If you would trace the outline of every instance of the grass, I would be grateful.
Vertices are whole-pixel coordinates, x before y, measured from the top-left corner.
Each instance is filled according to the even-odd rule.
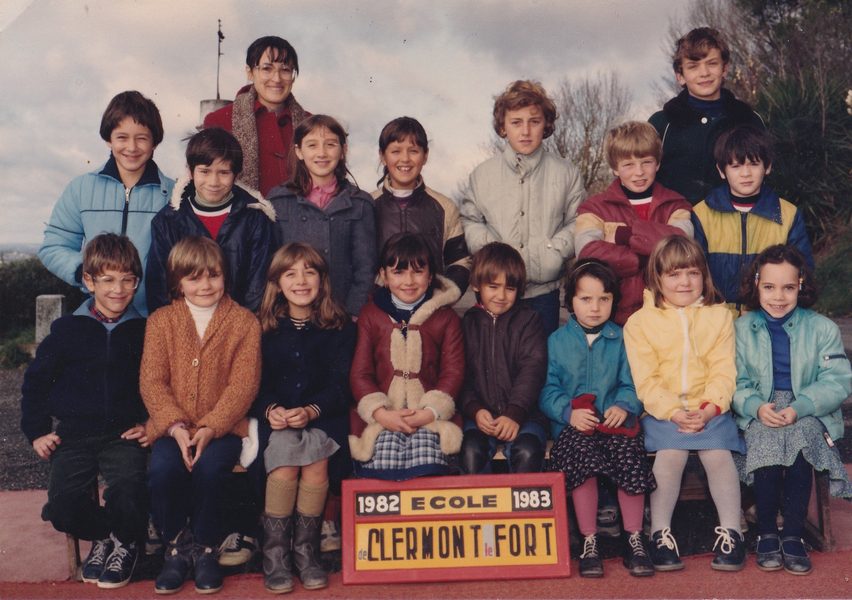
[[[852,244],[852,227],[847,226],[817,258],[816,276],[820,289],[820,296],[815,308],[820,313],[835,317],[852,315],[852,294],[850,290],[852,286]]]
[[[28,346],[33,344],[35,338],[34,331],[34,327],[27,327],[11,332],[0,341],[0,368],[14,368],[28,363],[31,358],[25,349]]]

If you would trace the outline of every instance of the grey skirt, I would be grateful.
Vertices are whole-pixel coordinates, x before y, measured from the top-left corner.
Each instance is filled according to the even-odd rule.
[[[737,465],[742,481],[749,485],[753,484],[755,470],[763,467],[774,466],[791,466],[801,451],[804,458],[816,471],[825,471],[829,473],[831,495],[837,497],[852,498],[852,488],[837,448],[828,446],[824,436],[825,428],[819,419],[808,415],[785,427],[767,427],[757,419],[752,420],[745,432],[747,452],[744,460],[738,460]],[[787,407],[795,400],[793,392],[788,390],[778,390],[773,393],[771,400],[776,406],[776,411]]]
[[[267,473],[279,467],[285,467],[306,466],[330,457],[341,447],[323,431],[316,428],[286,428],[281,430],[276,430],[271,433],[264,455],[265,465]]]

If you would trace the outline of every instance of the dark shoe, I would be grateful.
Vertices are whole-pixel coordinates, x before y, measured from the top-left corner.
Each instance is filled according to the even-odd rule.
[[[224,540],[219,549],[219,564],[222,566],[238,566],[248,563],[257,550],[257,540],[250,536],[240,533],[231,533]]]
[[[82,581],[89,583],[97,583],[104,569],[105,563],[113,548],[113,543],[111,538],[106,538],[101,540],[94,540],[88,555],[81,565],[81,575]]]
[[[781,540],[781,549],[784,570],[795,575],[808,575],[812,570],[812,564],[802,539],[798,537],[783,537]]]
[[[718,526],[713,531],[718,535],[713,547],[716,555],[711,564],[711,569],[723,571],[739,571],[743,569],[745,565],[746,553],[745,541],[741,533],[734,529],[728,529]]]
[[[304,588],[309,590],[325,588],[328,584],[328,577],[319,560],[320,532],[322,516],[309,517],[296,513],[294,521],[293,548],[295,567]]]
[[[113,589],[122,587],[128,584],[132,576],[138,557],[138,551],[136,543],[123,544],[113,536],[113,550],[107,559],[102,573],[97,583],[98,587],[104,589]]]
[[[325,552],[340,550],[342,546],[340,530],[335,520],[324,520],[322,524],[320,546],[320,551],[324,553]]]
[[[621,529],[619,521],[619,508],[616,506],[601,506],[597,512],[597,533],[600,535],[613,538],[618,538],[621,534]]]
[[[147,529],[147,537],[144,550],[146,555],[151,555],[156,554],[162,551],[164,544],[151,518],[149,518]]]
[[[579,559],[579,573],[581,577],[592,578],[600,578],[604,576],[603,564],[597,546],[597,534],[590,534],[584,538],[583,549]]]
[[[627,539],[627,547],[625,556],[623,560],[624,567],[628,569],[631,575],[637,577],[644,577],[653,576],[655,571],[649,556],[643,533],[639,531],[629,535]]]
[[[756,550],[756,561],[758,568],[764,571],[775,571],[783,568],[783,562],[779,537],[777,534],[768,534],[764,535],[759,535],[757,539]]]
[[[684,566],[679,557],[679,552],[676,541],[672,534],[670,528],[667,527],[653,533],[651,541],[650,553],[653,566],[656,571],[669,571],[682,570]]]
[[[211,594],[217,592],[223,588],[223,577],[219,563],[217,550],[212,547],[199,544],[195,544],[193,548],[195,591],[201,594]]]
[[[192,554],[191,534],[187,531],[181,531],[167,546],[164,556],[163,568],[155,581],[155,593],[160,594],[172,594],[177,592],[181,589],[189,574],[193,563]]]
[[[266,589],[271,592],[281,594],[291,592],[294,587],[292,568],[292,553],[293,519],[289,517],[275,517],[264,514],[261,518],[264,533],[263,550],[263,561],[264,583]]]

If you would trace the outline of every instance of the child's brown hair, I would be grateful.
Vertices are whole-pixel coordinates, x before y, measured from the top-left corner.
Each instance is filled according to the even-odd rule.
[[[516,249],[507,244],[499,242],[490,242],[474,254],[470,274],[470,285],[475,288],[480,288],[495,281],[500,274],[504,275],[507,286],[516,288],[519,297],[523,296],[526,283],[526,269],[523,259]]]
[[[243,166],[243,153],[240,145],[236,138],[229,132],[216,126],[201,131],[193,135],[189,140],[186,150],[186,159],[189,170],[193,174],[196,167],[201,165],[210,166],[217,158],[228,163],[235,177],[241,173]]]
[[[128,237],[112,233],[105,233],[96,236],[87,243],[83,251],[82,272],[94,277],[102,274],[107,270],[114,270],[123,273],[133,273],[136,277],[141,279],[143,273],[140,259],[137,249]]]
[[[158,146],[163,140],[164,132],[160,113],[155,103],[137,91],[124,91],[112,98],[102,116],[99,132],[102,139],[108,143],[111,138],[111,133],[121,122],[124,118],[129,117],[139,124],[148,128],[151,133],[154,147]]]
[[[543,136],[544,140],[553,134],[555,127],[555,122],[558,117],[556,105],[548,96],[542,85],[536,81],[526,80],[518,80],[508,85],[503,93],[496,98],[493,110],[493,127],[498,136],[505,137],[505,131],[504,127],[506,112],[512,110],[516,110],[530,106],[538,106],[542,111],[545,121]]]
[[[697,61],[705,58],[711,49],[719,49],[724,66],[730,62],[730,50],[723,36],[718,30],[707,27],[701,27],[690,31],[676,42],[673,57],[673,68],[676,73],[683,74],[683,63],[685,59]]]
[[[293,137],[293,144],[299,148],[305,136],[316,129],[326,129],[338,138],[342,151],[340,160],[334,170],[334,174],[339,186],[343,183],[349,173],[346,164],[346,155],[347,133],[341,124],[331,116],[319,114],[307,118],[296,127]],[[311,190],[313,186],[312,177],[303,160],[299,159],[294,151],[291,155],[291,165],[292,179],[287,185],[292,189],[306,196]]]
[[[309,244],[294,242],[279,248],[273,256],[268,270],[266,287],[258,315],[264,333],[278,328],[278,319],[289,316],[289,305],[281,290],[279,282],[282,276],[300,260],[308,267],[317,270],[320,279],[319,292],[311,305],[311,322],[321,329],[342,329],[349,318],[344,309],[332,297],[328,265],[321,255]]]
[[[646,280],[648,287],[654,296],[655,305],[659,308],[664,307],[664,303],[661,280],[662,276],[678,269],[691,268],[696,268],[702,273],[703,287],[703,303],[707,305],[721,303],[725,301],[713,282],[703,250],[694,240],[682,235],[672,235],[660,240],[653,250],[648,260]]]
[[[607,132],[604,143],[604,148],[608,163],[611,169],[616,170],[619,161],[634,158],[640,158],[651,156],[659,163],[662,155],[662,146],[660,138],[655,128],[647,122],[639,121],[628,121],[612,128]]]
[[[171,298],[176,299],[182,296],[180,281],[185,277],[199,275],[205,272],[212,274],[221,274],[227,283],[226,261],[222,250],[219,245],[210,238],[198,236],[187,236],[176,243],[169,253],[167,264],[167,282]]]
[[[758,310],[760,306],[759,291],[760,269],[767,264],[782,264],[786,262],[798,270],[799,276],[799,289],[797,305],[807,309],[816,303],[818,296],[818,291],[815,279],[803,255],[795,246],[784,244],[777,244],[764,249],[751,263],[744,275],[741,284],[741,299],[749,310]]]

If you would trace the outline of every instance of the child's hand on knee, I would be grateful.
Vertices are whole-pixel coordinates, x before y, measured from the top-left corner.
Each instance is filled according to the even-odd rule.
[[[286,422],[287,426],[300,429],[306,427],[310,419],[310,415],[305,407],[297,407],[295,408],[286,410]]]
[[[191,446],[194,446],[195,450],[191,463],[191,467],[198,462],[206,447],[214,437],[214,430],[207,426],[198,428],[195,434],[189,442]]]
[[[587,432],[595,428],[598,424],[599,420],[595,415],[594,410],[582,408],[572,409],[569,424],[580,432]]]
[[[507,442],[514,441],[517,436],[520,427],[518,423],[512,419],[506,416],[499,416],[494,420],[495,428],[495,435],[500,441]]]
[[[704,423],[702,418],[698,413],[698,411],[686,411],[682,409],[678,409],[671,417],[671,421],[678,425],[678,431],[682,433],[692,433],[697,432],[703,429]]]
[[[481,409],[475,413],[475,422],[478,429],[488,436],[496,436],[495,425],[494,419],[489,410]]]
[[[129,429],[120,435],[121,439],[130,440],[137,440],[137,441],[141,447],[148,447],[149,444],[144,425],[138,425],[137,425]]]
[[[612,428],[617,428],[624,424],[628,415],[627,411],[620,407],[616,406],[612,406],[604,412],[604,420],[603,425]]]
[[[797,421],[798,416],[794,408],[789,406],[776,413],[784,419],[784,425],[791,425]]]
[[[373,412],[373,418],[387,430],[396,432],[400,432],[408,434],[412,434],[416,429],[407,422],[405,418],[410,416],[415,412],[411,409],[391,410],[381,407]]]
[[[54,432],[41,436],[32,441],[32,445],[35,451],[40,458],[47,460],[56,448],[61,442],[60,437]]]

